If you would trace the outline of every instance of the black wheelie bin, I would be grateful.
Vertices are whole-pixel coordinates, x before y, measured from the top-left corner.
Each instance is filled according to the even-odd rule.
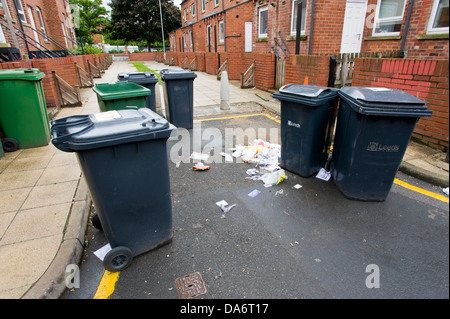
[[[147,96],[145,106],[155,112],[156,112],[156,108],[155,87],[156,83],[158,83],[158,79],[154,73],[149,71],[147,72],[141,72],[119,73],[118,76],[118,82],[130,82],[138,84],[150,90],[151,94]]]
[[[331,164],[331,175],[336,186],[347,198],[366,201],[383,201],[387,198],[416,123],[420,117],[427,117],[431,116],[432,111],[428,109],[425,102],[403,91],[379,87],[344,87],[339,90],[340,101]]]
[[[303,177],[308,177],[318,172],[326,163],[328,156],[328,151],[331,141],[331,133],[334,121],[334,114],[337,98],[337,89],[311,85],[287,84],[280,88],[278,92],[272,95],[281,101],[281,155],[280,166]]]
[[[168,162],[166,142],[175,127],[156,113],[146,108],[135,109],[117,110],[87,115],[73,116],[52,121],[52,143],[59,149],[66,152],[76,152],[81,169],[90,191],[97,213],[97,227],[102,229],[112,248],[106,255],[103,261],[105,269],[112,272],[124,270],[131,262],[133,257],[172,241],[172,211]]]
[[[160,73],[163,84],[165,106],[166,116],[170,123],[178,127],[189,129],[193,127],[193,81],[197,76],[193,71],[181,69],[162,69]]]

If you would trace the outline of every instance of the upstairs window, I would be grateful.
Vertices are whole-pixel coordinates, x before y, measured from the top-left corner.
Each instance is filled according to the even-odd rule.
[[[207,0],[201,0],[202,2],[202,12],[206,11],[205,10],[205,1]]]
[[[449,33],[449,0],[434,0],[433,6],[429,21],[427,33]]]
[[[22,4],[21,0],[13,0],[17,7],[17,11],[18,11],[19,18],[23,23],[27,23],[26,15],[25,14]]]
[[[219,43],[224,43],[224,23],[225,22],[221,21],[219,23]]]
[[[259,17],[258,36],[259,38],[263,38],[267,37],[268,23],[268,7],[264,7],[259,9]]]
[[[405,0],[378,0],[377,8],[376,13],[374,24],[373,35],[378,36],[382,36],[399,35],[400,33],[406,2]]]
[[[296,35],[297,21],[298,1],[300,0],[292,0],[292,5],[291,26],[291,35]],[[307,1],[303,0],[302,4],[301,21],[301,34],[305,34],[306,16]]]

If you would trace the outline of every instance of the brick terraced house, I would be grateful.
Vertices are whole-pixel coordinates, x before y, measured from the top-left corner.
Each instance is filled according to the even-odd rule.
[[[300,55],[321,55],[341,53],[357,53],[398,51],[404,58],[449,59],[449,0],[303,0],[301,14]],[[185,0],[181,3],[182,27],[170,34],[171,52],[273,52],[281,55],[285,52],[294,54],[296,46],[298,0]]]
[[[76,45],[75,35],[70,6],[68,0],[0,0],[0,48],[1,52],[9,50],[7,48],[18,47],[21,56],[36,57],[42,57],[40,51],[63,51],[71,48]],[[10,31],[11,25],[16,33],[16,39],[14,39]]]

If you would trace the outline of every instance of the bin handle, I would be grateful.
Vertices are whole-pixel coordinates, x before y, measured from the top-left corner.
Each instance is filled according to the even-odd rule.
[[[60,121],[59,123],[56,123],[52,126],[51,131],[53,139],[52,138],[52,143],[56,146],[63,151],[73,151],[68,147],[67,142],[73,135],[78,134],[87,130],[94,126],[94,123],[91,122],[87,116],[83,118],[79,117],[82,119],[69,123],[71,124],[65,123],[64,125],[65,119],[53,121],[55,122]],[[67,129],[67,127],[72,126],[76,126],[81,124],[85,124],[90,123],[87,125],[82,127],[81,129],[69,134],[62,135]]]

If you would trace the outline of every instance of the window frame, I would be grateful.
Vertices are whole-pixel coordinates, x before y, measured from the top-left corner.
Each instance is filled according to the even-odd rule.
[[[201,0],[202,6],[202,12],[205,12],[206,2],[206,0]]]
[[[195,11],[196,7],[195,9],[195,3],[193,3],[191,7],[192,15],[192,17],[195,17]]]
[[[441,0],[434,0],[432,10],[430,14],[430,15],[427,27],[427,34],[442,34],[449,33],[449,27],[433,28],[433,25],[435,21],[438,7]]]
[[[23,7],[22,1],[20,0],[12,0],[16,3],[17,7],[17,10],[19,14],[19,17],[18,17],[22,23],[27,23],[27,20],[25,11]],[[23,20],[22,18],[23,15]]]
[[[225,33],[224,26],[224,22],[225,21],[221,20],[218,25],[219,25],[219,43],[222,44],[224,43]]]
[[[294,12],[296,5],[293,4],[296,2],[301,0],[292,0],[291,20],[291,30],[290,35],[294,36],[295,34],[296,36],[296,21],[294,21]],[[302,12],[302,22],[305,22],[303,28],[303,30],[301,30],[301,35],[305,35],[306,29],[306,24],[307,6],[308,2],[307,0],[303,0],[305,4],[305,11],[304,15]]]
[[[36,10],[40,25],[41,25],[40,30],[45,36],[45,40],[48,40],[47,34],[43,18],[42,11],[38,6],[35,6]]]
[[[214,3],[214,7],[220,6],[219,5],[219,0],[214,0],[215,2]]]
[[[266,7],[260,7],[258,10],[258,38],[267,38],[268,36],[268,20],[269,22],[268,13],[268,6],[264,6]],[[266,33],[261,33],[261,13],[263,12],[266,11],[267,13],[267,28]]]
[[[389,32],[376,32],[377,26],[379,23],[388,22],[398,22],[402,25],[403,20],[407,1],[406,0],[402,0],[403,2],[403,7],[402,12],[400,16],[391,17],[387,18],[379,18],[379,16],[381,5],[383,0],[378,0],[377,3],[376,12],[375,14],[373,27],[372,36],[376,37],[379,36],[396,36],[400,35],[401,31]]]

